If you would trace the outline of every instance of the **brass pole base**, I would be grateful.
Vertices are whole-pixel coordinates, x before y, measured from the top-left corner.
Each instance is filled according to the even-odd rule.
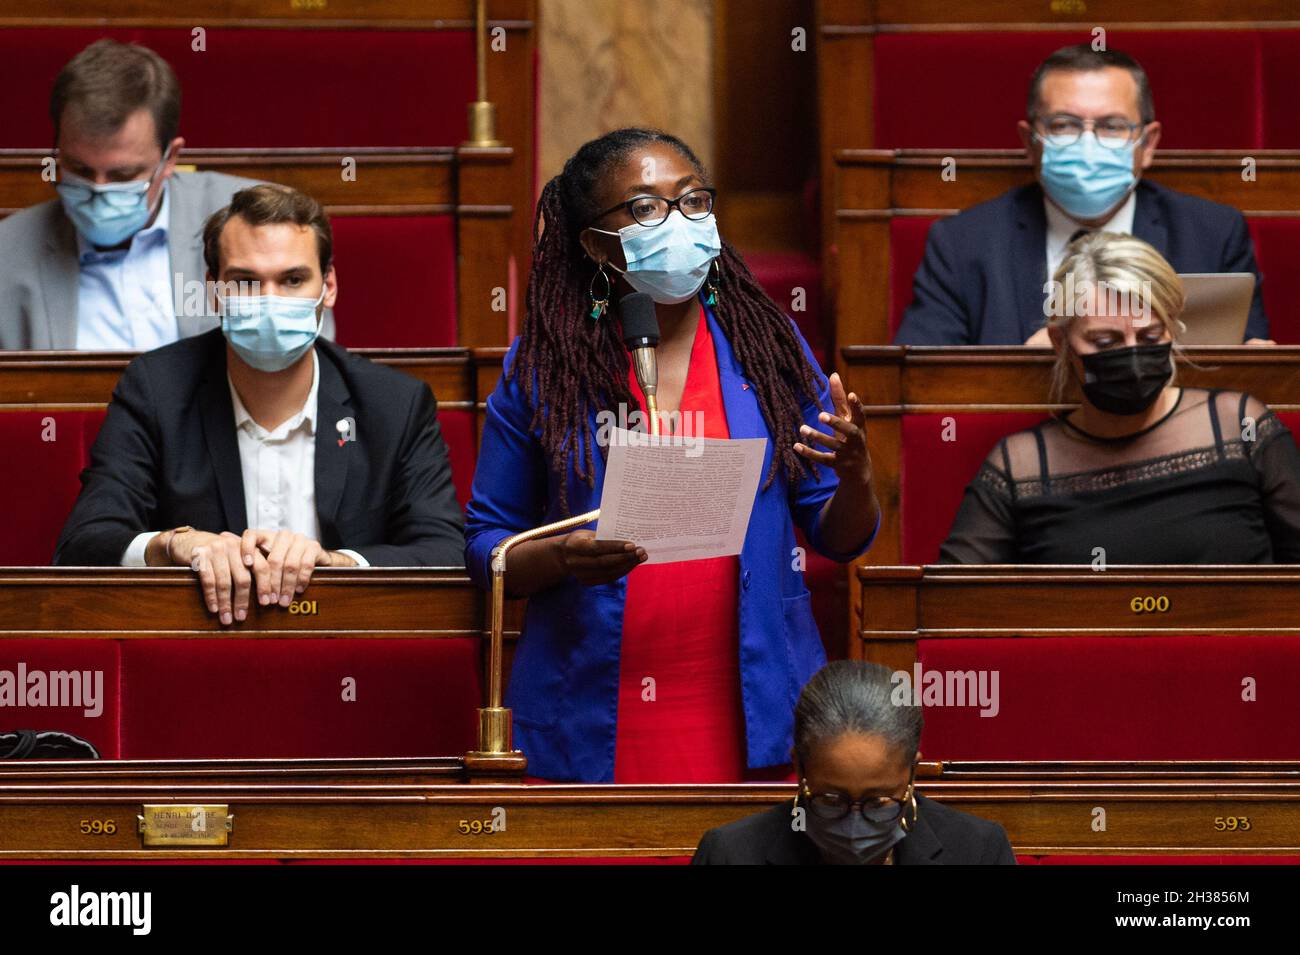
[[[474,101],[468,104],[468,119],[469,137],[464,146],[482,148],[499,147],[505,144],[496,138],[495,105],[490,101]]]
[[[511,709],[504,707],[480,707],[478,711],[479,722],[478,733],[478,753],[487,754],[504,754],[514,752],[512,745],[512,728]]]
[[[466,774],[471,782],[479,781],[490,782],[505,776],[522,776],[527,766],[527,760],[522,752],[512,748],[511,709],[503,707],[483,707],[478,710],[479,720],[478,743],[479,749],[466,753],[464,760]]]

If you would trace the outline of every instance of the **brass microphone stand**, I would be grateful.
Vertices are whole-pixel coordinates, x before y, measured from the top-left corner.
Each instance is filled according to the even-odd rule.
[[[507,538],[494,550],[492,562],[492,600],[489,654],[489,681],[488,706],[478,709],[478,750],[467,753],[465,759],[466,769],[473,775],[480,773],[492,774],[525,769],[527,764],[523,752],[513,749],[511,710],[503,706],[503,662],[505,579],[507,558],[510,550],[519,544],[567,531],[598,519],[601,510],[596,510],[524,531]]]

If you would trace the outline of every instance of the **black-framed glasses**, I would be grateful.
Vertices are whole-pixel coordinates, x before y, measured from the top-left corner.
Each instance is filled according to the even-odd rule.
[[[820,818],[833,821],[847,817],[856,808],[867,821],[877,823],[889,823],[902,817],[908,805],[912,802],[914,782],[910,780],[904,795],[900,798],[887,796],[873,797],[862,800],[852,800],[842,793],[811,793],[806,780],[802,780],[802,792],[811,812]]]
[[[593,223],[616,211],[626,209],[638,224],[650,227],[662,224],[674,207],[689,220],[702,220],[712,213],[717,190],[710,187],[699,187],[673,199],[648,194],[636,196],[600,213],[593,219]]]
[[[1140,139],[1146,124],[1128,122],[1123,116],[1110,116],[1099,119],[1085,119],[1066,112],[1034,119],[1035,133],[1048,144],[1059,147],[1070,146],[1079,140],[1085,131],[1091,129],[1101,145],[1107,148],[1118,150]]]

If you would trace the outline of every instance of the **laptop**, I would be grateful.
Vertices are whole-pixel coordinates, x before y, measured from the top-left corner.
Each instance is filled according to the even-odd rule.
[[[1255,275],[1249,272],[1227,273],[1180,273],[1185,293],[1185,304],[1180,318],[1186,328],[1180,336],[1181,343],[1188,346],[1233,346],[1242,344],[1254,293]]]

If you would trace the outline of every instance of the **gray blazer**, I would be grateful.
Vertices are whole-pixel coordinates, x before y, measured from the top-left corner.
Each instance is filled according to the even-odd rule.
[[[22,210],[0,222],[0,350],[71,350],[76,348],[79,274],[78,251],[75,229],[56,199]],[[202,226],[207,217],[227,205],[233,193],[258,182],[217,172],[175,172],[170,179],[168,239],[173,283],[178,272],[185,282],[202,282],[206,274],[202,246]],[[215,315],[177,315],[180,338],[190,337],[220,326]],[[334,338],[333,313],[325,311],[321,335]]]

